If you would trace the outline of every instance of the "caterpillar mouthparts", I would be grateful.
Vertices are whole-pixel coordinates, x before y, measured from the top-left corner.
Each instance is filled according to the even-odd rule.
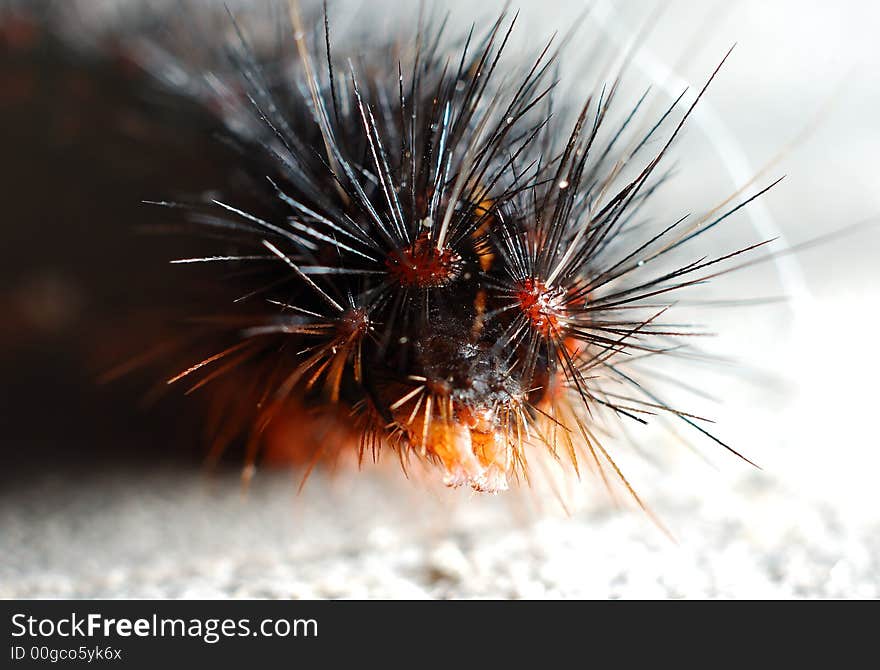
[[[412,458],[434,465],[444,484],[495,493],[529,478],[531,459],[551,458],[578,475],[583,466],[616,479],[641,503],[603,443],[615,437],[608,418],[642,424],[664,414],[734,451],[704,427],[704,419],[669,405],[642,364],[676,355],[698,329],[665,320],[678,294],[721,275],[765,242],[713,256],[696,247],[703,234],[743,207],[692,217],[650,212],[654,197],[671,175],[663,161],[698,101],[727,58],[711,73],[693,105],[681,110],[681,96],[658,114],[646,114],[647,96],[619,104],[624,68],[574,108],[559,98],[556,65],[569,40],[550,40],[533,59],[517,59],[508,47],[518,17],[504,12],[490,25],[446,38],[446,24],[421,20],[411,34],[374,35],[362,46],[349,39],[343,52],[334,46],[327,7],[303,17],[297,1],[263,13],[238,8],[219,17],[205,8],[193,41],[176,40],[180,25],[129,37],[126,53],[172,96],[196,103],[210,128],[240,157],[229,169],[246,188],[218,184],[210,195],[150,201],[200,234],[205,253],[173,261],[181,265],[222,265],[213,286],[225,297],[224,307],[200,323],[211,345],[167,382],[211,393],[215,454],[237,439],[246,441],[249,466],[261,452],[268,460],[314,460],[347,451],[363,457],[387,447],[397,452],[404,469]],[[690,261],[671,260],[691,250]]]

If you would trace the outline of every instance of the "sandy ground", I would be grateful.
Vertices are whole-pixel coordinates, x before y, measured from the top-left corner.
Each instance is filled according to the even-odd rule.
[[[726,436],[764,466],[758,472],[702,442],[696,448],[711,464],[664,437],[646,439],[647,460],[625,449],[622,456],[642,494],[677,540],[672,542],[640,512],[616,509],[600,495],[589,495],[567,516],[541,494],[484,498],[461,492],[436,492],[405,481],[392,469],[328,477],[318,472],[298,497],[293,476],[261,473],[245,497],[235,474],[214,476],[153,465],[30,476],[4,488],[0,496],[0,597],[338,597],[431,598],[466,597],[699,598],[880,597],[880,503],[874,478],[880,464],[872,385],[880,372],[880,357],[872,340],[878,321],[877,228],[798,256],[796,264],[763,271],[749,280],[753,295],[794,292],[790,305],[717,316],[721,350],[736,351],[764,373],[726,382],[717,391],[725,400],[715,412]],[[880,61],[873,34],[880,10],[865,3],[754,2],[732,4],[707,34],[685,1],[667,11],[635,65],[656,75],[668,67],[690,82],[699,82],[730,43],[739,41],[735,57],[684,141],[711,148],[690,163],[677,193],[705,205],[744,182],[742,169],[755,172],[816,118],[815,129],[768,173],[790,176],[754,213],[754,226],[776,226],[795,243],[880,213],[880,179],[875,164],[880,138],[876,117],[880,96],[875,73]],[[681,25],[707,36],[694,58],[682,58]],[[645,16],[645,3],[624,4],[604,17]],[[561,22],[573,14],[572,3],[552,3]],[[526,8],[526,25],[538,25],[537,9]],[[594,479],[585,479],[580,490],[598,490]]]
[[[236,477],[207,478],[174,470],[86,473],[66,479],[47,477],[22,491],[6,492],[0,501],[0,597],[343,598],[702,598],[879,597],[880,588],[880,522],[874,509],[849,510],[838,500],[823,499],[822,490],[804,490],[755,472],[711,484],[681,477],[687,495],[655,502],[654,510],[678,537],[673,543],[641,515],[598,504],[569,516],[558,513],[537,514],[530,504],[453,495],[427,495],[421,487],[401,485],[392,476],[375,473],[340,477],[331,483],[318,474],[299,497],[290,476],[259,477],[245,498]]]

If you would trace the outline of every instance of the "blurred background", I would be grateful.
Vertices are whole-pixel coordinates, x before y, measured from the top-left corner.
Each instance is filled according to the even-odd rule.
[[[180,297],[180,278],[166,262],[183,255],[179,240],[141,233],[156,215],[139,201],[168,194],[170,174],[179,192],[196,192],[222,184],[223,151],[184,110],[169,111],[120,66],[69,58],[22,25],[1,24],[0,119],[4,143],[0,261],[0,397],[0,597],[721,597],[725,598],[880,597],[880,449],[872,418],[880,352],[875,346],[880,292],[880,173],[875,165],[880,145],[880,48],[875,44],[880,5],[860,1],[620,2],[598,1],[562,63],[563,94],[579,100],[595,82],[584,77],[594,42],[603,42],[602,54],[623,54],[638,36],[624,99],[634,99],[651,83],[661,109],[686,86],[696,92],[732,44],[738,45],[692,118],[673,155],[679,172],[663,196],[663,208],[678,215],[709,210],[758,175],[750,194],[785,174],[787,179],[705,241],[707,254],[778,236],[777,251],[868,221],[852,233],[723,278],[708,289],[707,298],[741,299],[787,296],[787,301],[733,309],[701,308],[695,318],[719,335],[706,348],[731,358],[729,366],[687,367],[687,381],[715,396],[697,407],[717,420],[721,436],[763,468],[753,469],[706,440],[683,441],[651,427],[615,452],[628,477],[677,540],[672,542],[643,514],[611,501],[589,477],[566,489],[567,510],[543,490],[489,497],[435,488],[382,465],[355,472],[315,473],[299,495],[300,473],[260,471],[245,494],[236,460],[207,473],[192,398],[153,398],[143,374],[98,384],[109,360],[124,360],[132,340],[149,342],[157,304]],[[514,49],[538,48],[553,30],[569,28],[589,3],[523,0]],[[502,4],[446,1],[454,26],[487,25]],[[119,18],[117,12],[93,10],[76,30],[97,32]],[[335,2],[330,10],[340,35],[357,14],[358,3]]]

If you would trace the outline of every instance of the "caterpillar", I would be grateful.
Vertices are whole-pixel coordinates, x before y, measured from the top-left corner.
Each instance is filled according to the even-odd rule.
[[[125,371],[146,361],[177,365],[162,384],[203,395],[212,457],[241,443],[250,475],[259,459],[312,465],[347,453],[361,461],[389,451],[407,472],[414,461],[429,466],[444,484],[492,494],[531,480],[534,462],[549,459],[576,476],[590,470],[609,486],[616,482],[645,507],[613,457],[621,423],[639,428],[657,416],[670,418],[711,443],[752,462],[713,431],[707,418],[671,404],[655,386],[650,366],[657,359],[675,359],[683,379],[701,329],[675,320],[677,296],[761,259],[769,239],[721,250],[701,246],[705,236],[780,182],[772,180],[735,204],[700,215],[651,213],[657,195],[674,176],[669,158],[686,123],[730,55],[720,58],[691,103],[681,95],[649,116],[650,90],[634,100],[621,99],[627,59],[582,100],[572,101],[556,71],[577,30],[547,40],[529,59],[509,47],[520,20],[511,11],[459,33],[424,9],[414,24],[338,40],[328,5],[292,1],[264,5],[188,3],[181,12],[134,12],[121,39],[110,38],[117,57],[147,80],[142,85],[168,104],[188,110],[166,124],[191,123],[225,152],[213,190],[181,197],[173,191],[143,195],[156,222],[193,235],[169,268],[182,294],[202,289],[173,338],[156,342],[120,368]],[[8,43],[25,34],[26,12],[15,3],[5,21]]]

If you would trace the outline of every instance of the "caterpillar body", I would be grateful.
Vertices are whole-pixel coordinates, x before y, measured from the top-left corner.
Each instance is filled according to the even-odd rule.
[[[643,368],[654,359],[675,355],[699,330],[671,320],[677,295],[753,258],[766,241],[720,251],[700,247],[703,233],[728,220],[744,203],[700,217],[679,215],[664,221],[649,214],[654,198],[672,176],[667,156],[697,103],[721,68],[706,73],[705,85],[692,104],[673,99],[659,114],[645,118],[645,99],[621,100],[622,67],[575,105],[564,98],[556,67],[568,39],[552,38],[530,59],[517,59],[508,46],[518,17],[505,11],[493,22],[450,36],[445,22],[422,18],[415,25],[339,46],[326,7],[289,2],[262,7],[189,3],[189,14],[138,15],[140,23],[113,42],[120,58],[148,76],[151,86],[188,107],[210,137],[215,135],[228,152],[230,177],[209,192],[183,198],[172,192],[144,196],[156,219],[195,232],[199,252],[174,259],[176,282],[189,283],[194,271],[218,300],[212,313],[188,314],[194,335],[165,360],[187,360],[164,381],[210,397],[208,418],[214,455],[236,441],[246,444],[247,460],[319,461],[344,451],[363,459],[391,449],[406,469],[413,460],[431,465],[445,484],[494,493],[529,479],[532,460],[550,458],[575,474],[586,468],[633,491],[612,457],[616,421],[643,424],[664,414],[733,452],[698,416],[667,403]],[[31,16],[13,3],[4,22],[9,45]]]

